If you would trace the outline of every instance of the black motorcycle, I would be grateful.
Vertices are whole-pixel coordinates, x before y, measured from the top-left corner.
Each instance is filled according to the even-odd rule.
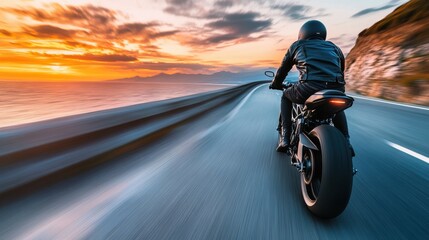
[[[291,158],[291,164],[296,167],[301,174],[301,190],[304,201],[310,211],[317,216],[324,218],[332,218],[337,216],[343,212],[349,201],[352,189],[353,176],[357,171],[353,168],[351,150],[345,137],[338,129],[333,126],[333,118],[335,114],[352,106],[354,99],[337,90],[328,90],[330,89],[317,92],[308,98],[304,104],[293,104],[292,121],[292,129],[289,149],[288,154]],[[266,71],[265,75],[272,78],[275,74],[271,71]],[[291,86],[290,82],[282,87],[287,88]]]

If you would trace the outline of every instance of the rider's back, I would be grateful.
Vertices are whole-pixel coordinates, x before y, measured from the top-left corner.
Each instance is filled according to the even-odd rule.
[[[344,83],[344,57],[340,49],[336,45],[329,41],[314,39],[307,40],[299,40],[292,44],[289,50],[294,63],[300,74],[299,79],[301,81],[316,81],[333,82]]]

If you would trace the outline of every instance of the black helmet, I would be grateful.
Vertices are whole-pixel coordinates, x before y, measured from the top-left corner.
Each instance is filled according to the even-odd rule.
[[[322,39],[326,41],[327,31],[323,23],[319,21],[315,20],[311,20],[304,23],[299,32],[298,40],[318,39]]]

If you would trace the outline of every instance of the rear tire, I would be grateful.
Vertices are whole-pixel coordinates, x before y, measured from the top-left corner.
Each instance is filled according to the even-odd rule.
[[[349,201],[352,189],[353,173],[352,161],[346,140],[342,133],[334,127],[327,125],[321,125],[310,131],[310,136],[318,147],[320,151],[305,149],[304,154],[304,164],[308,168],[301,174],[301,187],[303,198],[309,210],[317,216],[324,218],[334,218],[343,212]]]

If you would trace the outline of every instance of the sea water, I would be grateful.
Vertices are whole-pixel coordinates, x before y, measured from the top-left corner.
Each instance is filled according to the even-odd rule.
[[[67,116],[83,113],[91,112],[148,102],[161,100],[210,91],[234,86],[230,84],[181,83],[137,82],[0,82],[0,128]]]

